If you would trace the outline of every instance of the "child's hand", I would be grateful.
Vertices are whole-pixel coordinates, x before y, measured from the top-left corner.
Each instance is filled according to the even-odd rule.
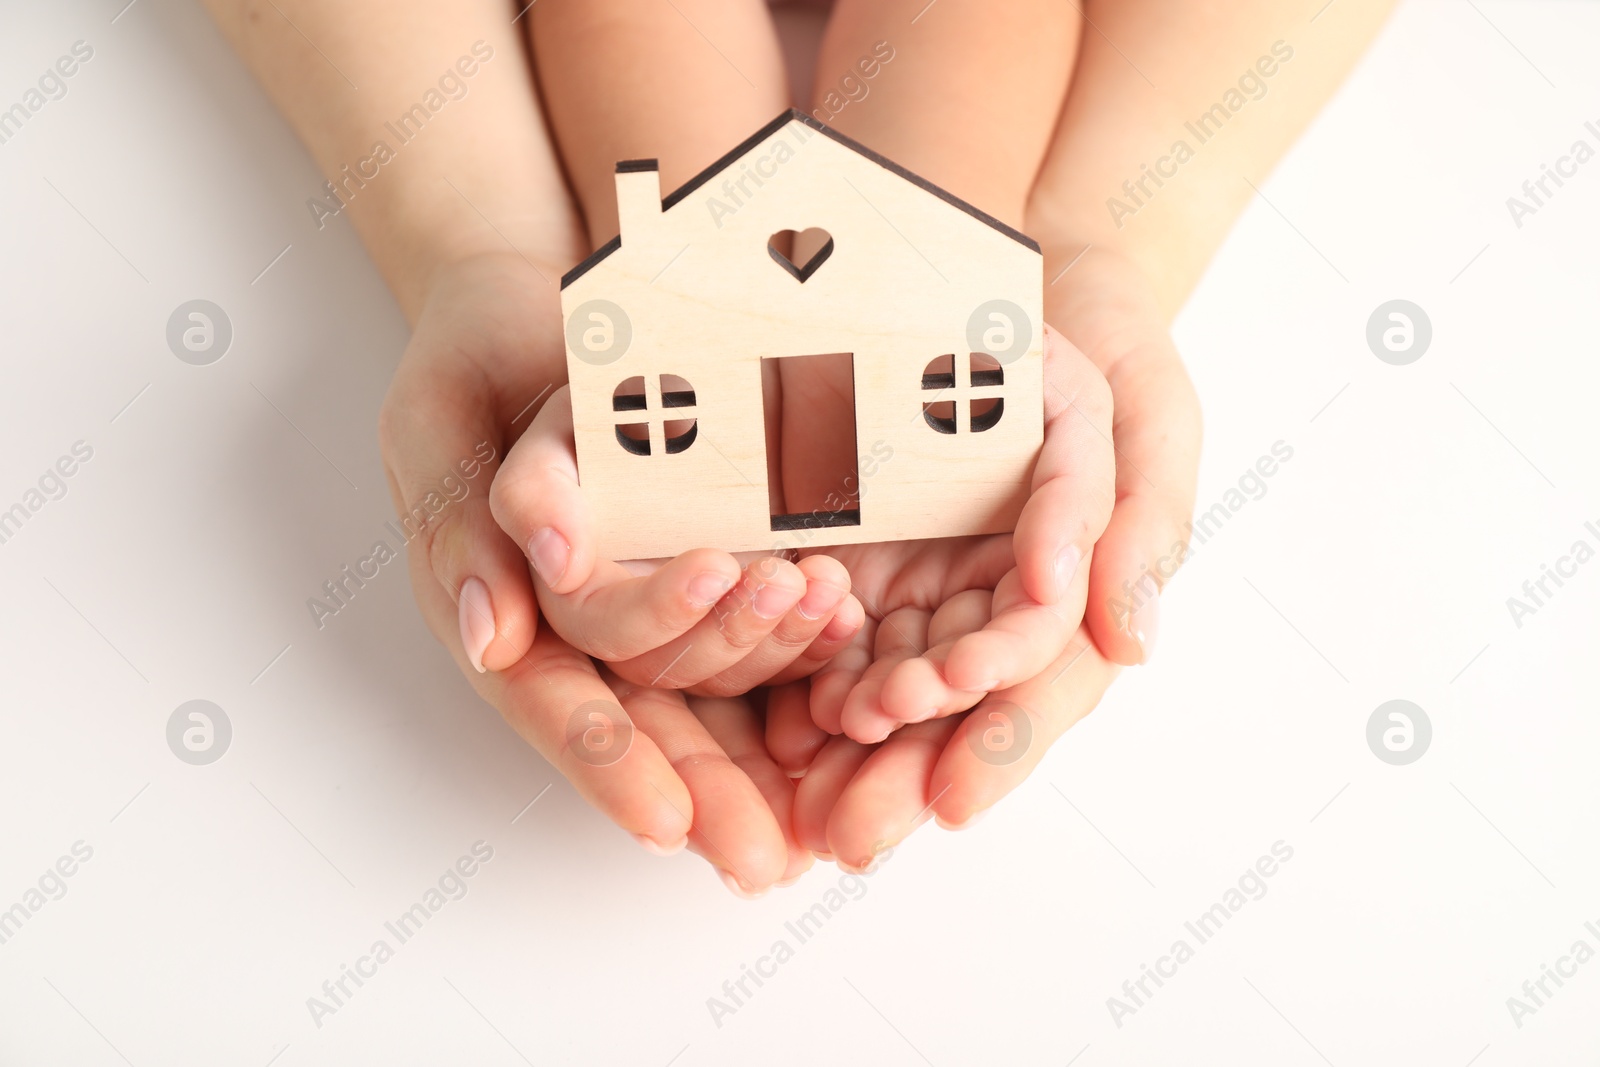
[[[954,829],[967,824],[1023,781],[1057,738],[1094,708],[1122,665],[1147,660],[1158,617],[1157,585],[1169,578],[1184,554],[1196,483],[1200,424],[1197,399],[1146,279],[1125,260],[1096,250],[1087,254],[1047,292],[1047,315],[1069,334],[1110,383],[1115,407],[1116,504],[1110,519],[1075,585],[1087,580],[1089,599],[1083,620],[1059,655],[1029,679],[984,696],[971,713],[904,726],[877,746],[827,734],[809,720],[817,689],[839,689],[826,669],[811,681],[776,689],[768,699],[767,745],[777,763],[792,775],[804,771],[794,804],[795,833],[805,847],[859,867],[885,844],[893,846],[929,816]],[[1065,263],[1080,248],[1063,241]]]
[[[1045,364],[1045,437],[1033,475],[1032,492],[1013,534],[851,546],[826,550],[846,565],[871,619],[849,650],[835,659],[812,683],[809,702],[814,722],[828,733],[844,733],[861,743],[876,743],[901,726],[966,711],[985,696],[1030,679],[1060,655],[1082,618],[1092,550],[1111,514],[1115,479],[1110,390],[1102,374],[1072,345],[1047,326]],[[785,454],[806,454],[808,436],[818,432],[814,420],[785,421]]]
[[[617,674],[637,684],[682,689],[708,696],[737,695],[763,683],[781,683],[810,673],[848,645],[865,620],[865,612],[850,592],[850,576],[838,561],[818,555],[795,564],[767,554],[742,561],[721,550],[696,549],[670,560],[621,563],[596,558],[593,521],[577,481],[569,396],[565,387],[552,395],[528,432],[515,445],[494,482],[491,497],[494,516],[506,533],[524,548],[536,574],[539,602],[549,624],[575,647],[606,662]]]

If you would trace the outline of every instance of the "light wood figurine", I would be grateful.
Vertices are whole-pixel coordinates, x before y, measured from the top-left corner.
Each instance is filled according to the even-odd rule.
[[[1043,257],[1033,240],[800,112],[790,110],[663,200],[655,160],[618,163],[616,178],[621,233],[561,279],[579,481],[594,511],[603,556],[615,559],[664,557],[705,545],[738,552],[1006,532],[1013,528],[1028,491],[1043,432]],[[817,412],[831,426],[853,426],[856,469],[822,507],[791,512],[779,488],[769,489],[768,439],[779,408],[770,395],[780,361],[812,357],[844,362],[845,411]]]

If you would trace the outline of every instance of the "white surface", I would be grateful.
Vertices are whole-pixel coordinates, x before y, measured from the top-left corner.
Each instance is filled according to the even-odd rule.
[[[80,438],[95,456],[0,552],[0,909],[81,839],[94,855],[0,952],[0,1064],[620,1063],[1151,1064],[1572,1064],[1594,1061],[1600,961],[1590,963],[1518,1030],[1505,1002],[1600,918],[1595,670],[1600,560],[1516,629],[1504,602],[1600,519],[1594,405],[1600,162],[1589,165],[1518,231],[1503,202],[1598,119],[1600,8],[1572,3],[1413,3],[1402,9],[1356,75],[1262,191],[1215,263],[1177,330],[1208,412],[1203,508],[1281,438],[1295,455],[1172,585],[1157,663],[1126,676],[1017,793],[969,833],[920,832],[740,1010],[716,1027],[705,1004],[841,878],[830,866],[754,905],[732,899],[697,858],[653,859],[594,814],[470,692],[418,621],[401,568],[390,567],[319,633],[303,602],[373,541],[388,515],[373,420],[406,331],[345,223],[317,232],[303,203],[321,179],[204,17],[181,0],[100,1],[7,7],[0,19],[0,101],[7,105],[79,38],[96,56],[0,155],[5,388],[0,394],[0,506],[8,506]],[[314,1026],[305,1002],[480,839],[495,858],[337,1014]],[[1143,1008],[1117,1028],[1106,1004],[1279,839],[1295,858]],[[180,364],[163,340],[171,309],[197,296],[221,303],[236,328],[232,351],[209,368]],[[1380,364],[1363,342],[1369,312],[1396,296],[1419,302],[1433,319],[1433,348],[1408,368]],[[1367,751],[1364,725],[1377,704],[1400,696],[1428,710],[1436,736],[1420,763],[1390,768]],[[236,734],[222,761],[199,769],[175,760],[163,736],[172,709],[197,697],[225,707]]]

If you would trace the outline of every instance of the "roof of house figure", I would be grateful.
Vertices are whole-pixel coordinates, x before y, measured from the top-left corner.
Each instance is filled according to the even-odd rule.
[[[1007,236],[1036,253],[1041,251],[1036,241],[965,201],[837,131],[807,113],[790,108],[662,200],[661,209],[666,212],[714,178],[775,133],[794,122],[802,123]],[[564,289],[621,247],[622,239],[620,233],[562,276],[561,285]],[[649,159],[618,162],[616,173],[628,173],[658,170],[658,160]]]

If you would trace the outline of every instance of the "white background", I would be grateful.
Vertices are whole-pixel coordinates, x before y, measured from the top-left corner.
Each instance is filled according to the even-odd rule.
[[[94,855],[0,952],[0,1064],[675,1063],[1478,1065],[1592,1063],[1600,1050],[1600,961],[1593,961],[1518,1029],[1505,1002],[1600,920],[1596,560],[1517,628],[1505,601],[1600,521],[1595,418],[1600,160],[1516,229],[1504,201],[1600,120],[1600,7],[1572,3],[1410,2],[1249,208],[1176,327],[1208,415],[1200,500],[1208,508],[1280,439],[1294,455],[1171,585],[1156,663],[1126,675],[1016,793],[968,833],[919,832],[737,1013],[715,1025],[705,1003],[842,877],[828,864],[755,904],[733,899],[697,857],[652,858],[598,817],[474,695],[419,622],[401,566],[391,565],[319,633],[304,601],[380,536],[391,509],[375,441],[375,414],[407,331],[344,220],[319,233],[304,204],[322,178],[201,12],[183,0],[7,5],[0,26],[0,105],[9,105],[77,39],[95,56],[0,154],[1,509],[81,439],[94,457],[0,552],[0,908],[9,907],[80,839]],[[495,858],[341,1010],[315,1027],[305,1003],[480,839]],[[1280,839],[1295,853],[1255,900],[1119,1028],[1106,1004]],[[207,368],[178,362],[164,341],[171,310],[199,296],[225,307],[236,333],[226,358]],[[1432,348],[1412,366],[1382,364],[1364,341],[1368,314],[1394,297],[1416,301],[1432,319]],[[1434,725],[1430,751],[1405,768],[1379,762],[1364,739],[1373,708],[1395,697],[1416,701]],[[220,763],[192,768],[167,750],[168,715],[196,697],[225,708],[235,737]]]

